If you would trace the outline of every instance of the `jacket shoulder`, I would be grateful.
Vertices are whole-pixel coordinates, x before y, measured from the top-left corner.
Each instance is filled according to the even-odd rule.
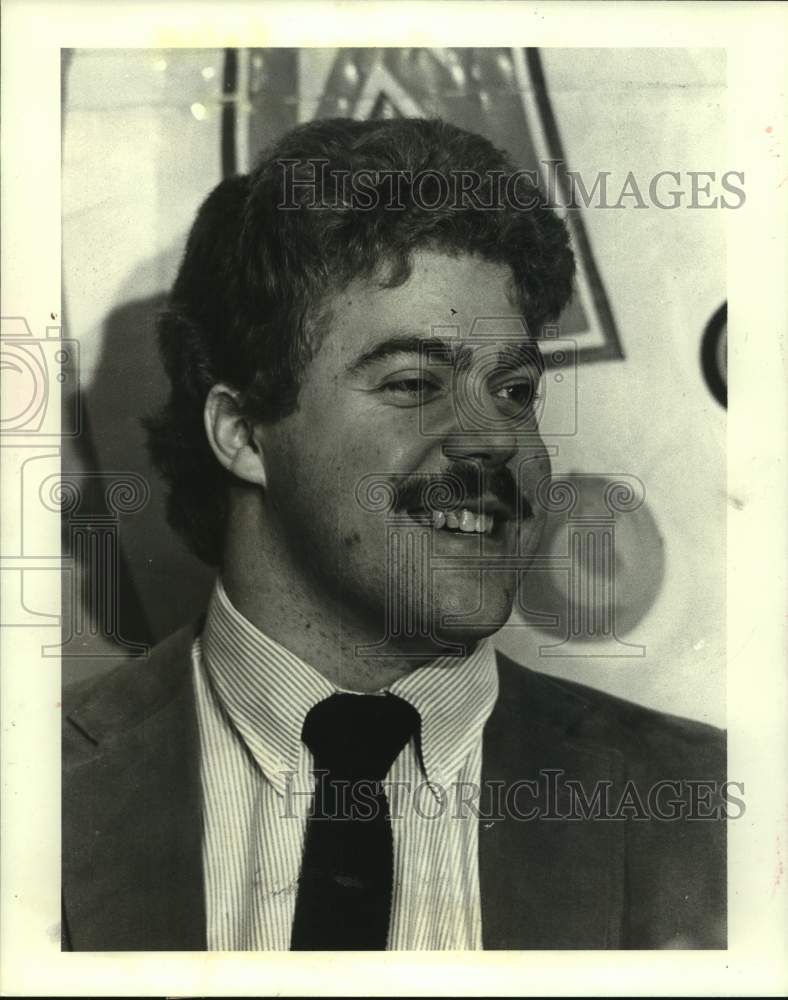
[[[550,724],[558,725],[566,738],[617,751],[631,764],[657,770],[667,775],[668,771],[679,770],[684,777],[689,769],[719,778],[725,770],[726,732],[709,724],[653,709],[582,684],[546,675],[499,654],[499,670],[502,692],[517,699],[528,716],[537,713]]]
[[[63,764],[66,769],[72,764],[80,762],[96,746],[111,734],[125,731],[141,723],[170,701],[188,678],[192,646],[202,627],[202,619],[176,631],[152,648],[147,657],[129,658],[105,674],[68,684],[63,691]]]
[[[61,832],[64,948],[80,951],[190,950],[205,947],[202,899],[199,745],[191,666],[195,627],[183,628],[153,649],[147,658],[126,661],[101,678],[69,688],[64,722]]]

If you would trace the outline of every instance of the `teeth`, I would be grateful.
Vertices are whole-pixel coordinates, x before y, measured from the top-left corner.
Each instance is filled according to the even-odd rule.
[[[460,515],[459,527],[462,532],[468,533],[476,531],[476,516],[470,511],[463,509]]]
[[[451,511],[445,512],[437,510],[433,511],[432,518],[433,527],[437,530],[444,528],[465,533],[490,534],[494,526],[494,519],[492,515],[484,514],[478,514],[464,508],[457,511]]]

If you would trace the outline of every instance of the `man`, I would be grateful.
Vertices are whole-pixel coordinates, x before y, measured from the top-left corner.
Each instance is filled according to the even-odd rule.
[[[495,654],[488,638],[505,624],[542,527],[550,464],[538,428],[540,361],[535,334],[560,313],[572,292],[573,260],[564,225],[487,140],[439,121],[330,122],[313,122],[290,132],[250,175],[221,182],[199,211],[161,328],[161,347],[173,391],[162,415],[149,423],[152,453],[169,485],[169,519],[198,555],[219,570],[206,618],[163,642],[144,665],[130,663],[69,698],[64,743],[64,942],[73,950],[609,948],[724,947],[724,742],[718,732],[538,674]]]

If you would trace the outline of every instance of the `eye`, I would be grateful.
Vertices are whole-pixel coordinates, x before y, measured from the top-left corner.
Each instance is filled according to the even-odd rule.
[[[394,402],[400,405],[417,405],[428,401],[436,396],[440,390],[440,386],[432,380],[417,376],[406,376],[408,377],[393,378],[379,386],[379,392]]]
[[[542,395],[538,391],[538,383],[529,377],[501,386],[494,390],[493,395],[507,404],[511,408],[515,408],[518,412],[533,408]]]

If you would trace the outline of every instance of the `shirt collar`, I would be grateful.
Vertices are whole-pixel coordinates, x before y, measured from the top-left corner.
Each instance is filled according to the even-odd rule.
[[[202,644],[209,679],[225,710],[267,778],[282,795],[285,791],[286,773],[298,771],[303,721],[310,708],[334,693],[336,688],[317,671],[251,623],[231,602],[220,580],[218,580],[207,612]]]
[[[229,599],[221,581],[217,581],[207,612],[201,643],[209,680],[223,707],[268,780],[283,795],[286,783],[285,772],[298,770],[303,722],[310,709],[339,689],[306,662],[267,635],[245,618]],[[406,700],[419,712],[421,719],[421,757],[425,774],[429,782],[440,784],[454,776],[481,733],[498,697],[498,677],[494,649],[490,640],[483,640],[467,657],[444,656],[400,678],[386,690]]]
[[[486,639],[481,641],[471,653],[464,657],[444,656],[404,676],[391,685],[390,691],[409,702],[421,715],[421,753],[424,770],[428,780],[436,784],[448,783],[454,776],[480,736],[498,697],[498,677],[494,646]]]

